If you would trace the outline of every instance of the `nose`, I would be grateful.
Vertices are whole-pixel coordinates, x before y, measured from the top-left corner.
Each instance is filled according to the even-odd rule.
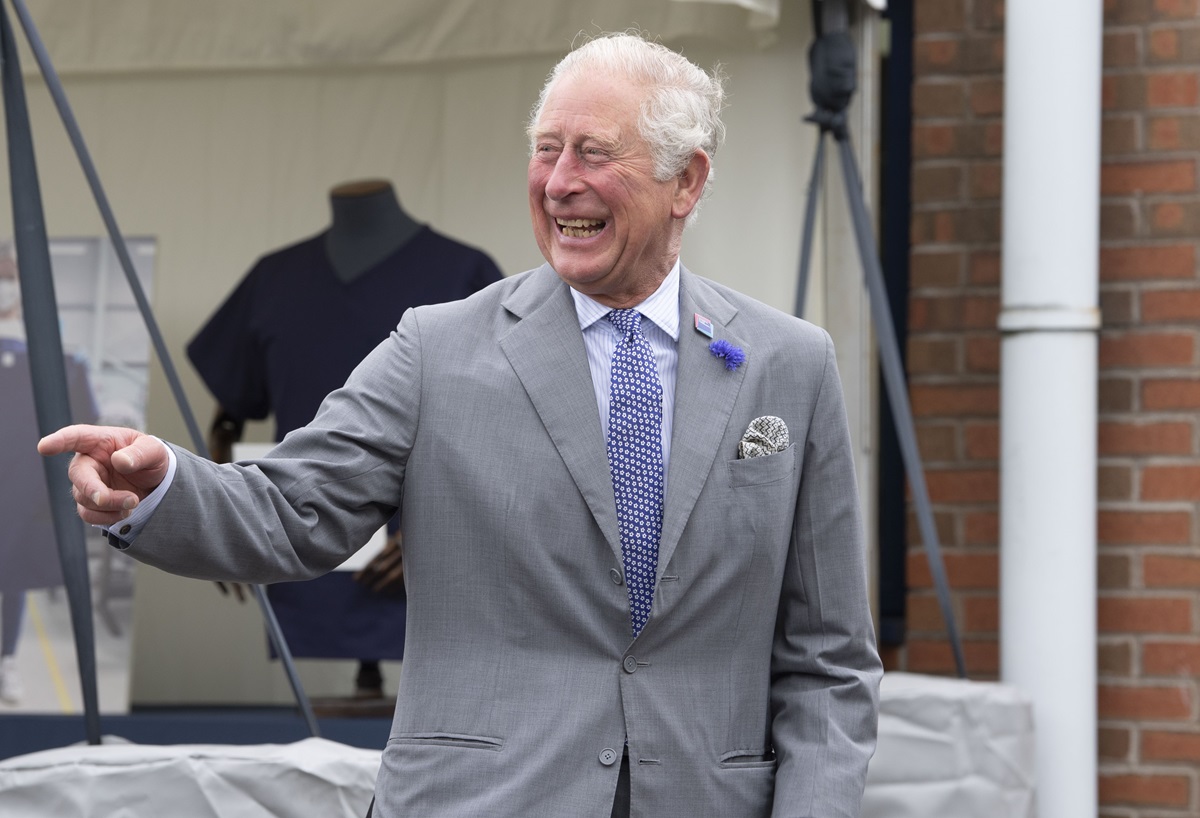
[[[545,193],[551,200],[559,201],[574,193],[580,192],[584,189],[581,162],[575,151],[568,148],[560,152],[551,170],[546,183]]]

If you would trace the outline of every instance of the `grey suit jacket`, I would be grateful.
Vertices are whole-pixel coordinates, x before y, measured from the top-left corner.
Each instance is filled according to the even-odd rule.
[[[683,270],[676,406],[654,609],[638,639],[632,639],[612,486],[584,348],[569,290],[548,266],[497,283],[461,302],[416,308],[325,403],[312,424],[289,435],[268,458],[250,465],[217,466],[178,449],[179,469],[166,499],[128,553],[146,562],[189,576],[270,582],[318,575],[339,563],[400,507],[409,605],[405,657],[394,721],[376,789],[379,816],[609,816],[623,746],[628,740],[634,817],[857,816],[867,764],[875,743],[879,665],[866,593],[863,542],[847,426],[831,342],[825,332]],[[737,460],[738,443],[750,421],[763,414],[784,418],[794,444],[774,456]],[[691,328],[693,312],[712,319],[716,335],[744,349],[747,362],[730,372]]]

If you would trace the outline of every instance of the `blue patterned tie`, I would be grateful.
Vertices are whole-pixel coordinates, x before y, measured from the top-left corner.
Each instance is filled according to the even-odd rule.
[[[640,313],[633,309],[611,311],[606,316],[624,336],[613,353],[611,376],[610,414],[607,450],[614,491],[630,607],[632,633],[636,637],[648,619],[652,604],[662,523],[663,489],[663,465],[661,439],[662,409],[662,390],[652,349],[640,329]]]

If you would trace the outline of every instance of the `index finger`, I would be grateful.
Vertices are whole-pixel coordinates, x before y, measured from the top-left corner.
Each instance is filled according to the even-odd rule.
[[[84,451],[93,449],[102,441],[100,430],[96,427],[81,425],[72,425],[60,429],[42,438],[37,445],[38,452],[44,456],[50,456],[68,452]]]

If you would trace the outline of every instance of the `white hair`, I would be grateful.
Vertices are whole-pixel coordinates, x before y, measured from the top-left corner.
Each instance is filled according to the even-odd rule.
[[[624,76],[649,89],[639,113],[638,126],[640,135],[649,144],[656,180],[665,181],[683,173],[697,150],[703,150],[712,161],[725,135],[725,127],[719,116],[724,102],[723,78],[719,65],[709,74],[676,52],[637,33],[611,33],[592,38],[566,55],[552,70],[531,113],[528,127],[531,140],[550,91],[562,77],[594,73]],[[702,193],[706,197],[710,192],[715,173],[711,167]],[[691,225],[699,211],[698,203],[686,222]]]

